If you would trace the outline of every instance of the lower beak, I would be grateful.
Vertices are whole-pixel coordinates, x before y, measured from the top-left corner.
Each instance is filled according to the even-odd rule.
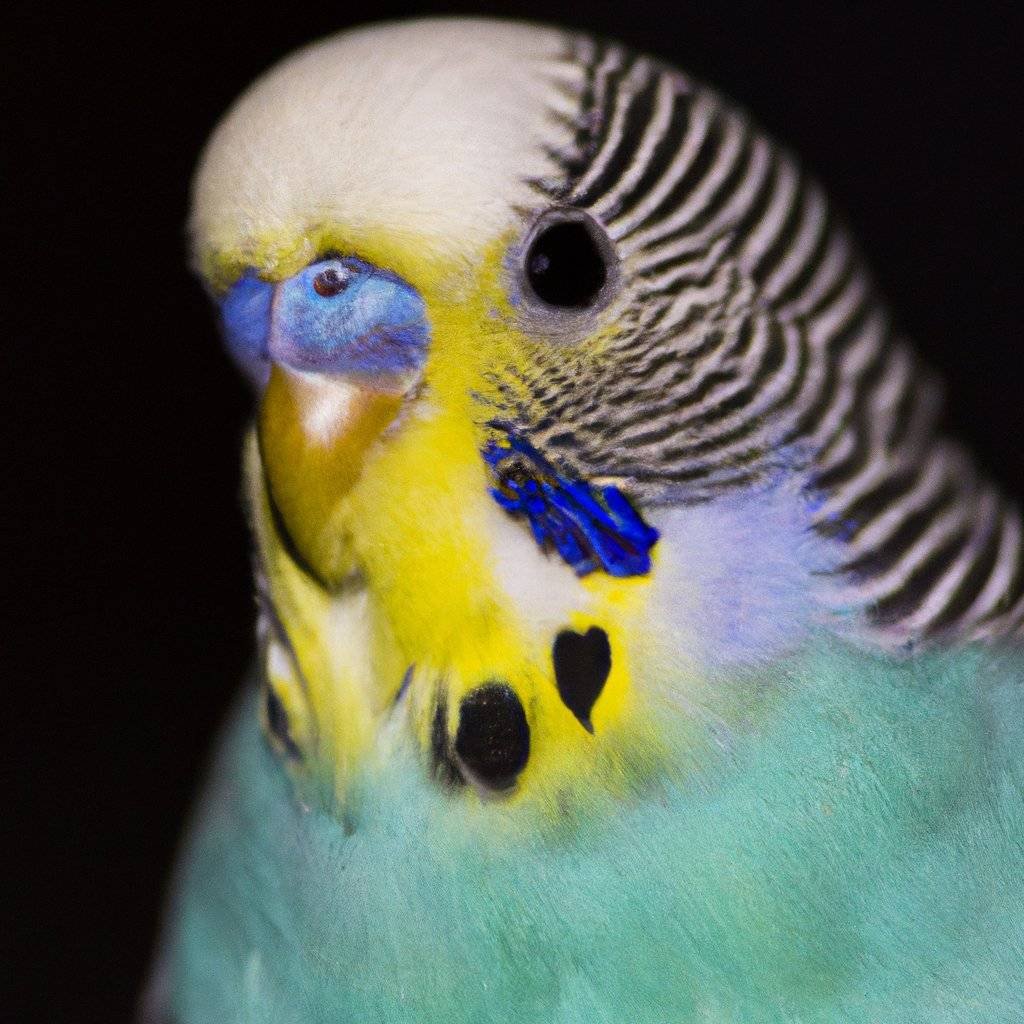
[[[263,396],[258,419],[260,447],[269,496],[283,541],[318,579],[329,584],[339,584],[350,571],[337,529],[330,528],[339,503],[360,477],[369,451],[398,414],[404,399],[404,389],[386,390],[377,382],[372,386],[342,378],[293,371],[274,364]]]

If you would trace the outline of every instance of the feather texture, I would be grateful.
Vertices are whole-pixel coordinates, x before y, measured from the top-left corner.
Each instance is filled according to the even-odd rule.
[[[170,937],[168,971],[177,1020],[276,1024],[351,1021],[555,1024],[631,1020],[646,1024],[722,1021],[773,1024],[1013,1024],[1024,1016],[1024,670],[1021,658],[974,650],[896,664],[820,639],[783,663],[718,681],[698,732],[679,729],[680,715],[660,707],[674,747],[675,773],[643,774],[623,799],[587,792],[568,793],[556,818],[529,804],[456,803],[431,783],[402,732],[387,733],[342,812],[296,804],[286,774],[259,736],[250,693],[234,717],[179,878],[180,906]]]
[[[658,62],[583,36],[501,23],[453,20],[364,28],[300,52],[246,94],[216,132],[198,175],[192,225],[198,262],[236,329],[232,345],[264,393],[245,457],[261,613],[259,676],[233,717],[183,859],[149,1009],[183,1024],[371,1021],[460,1024],[1015,1024],[1024,1018],[1024,650],[1024,546],[1018,513],[936,429],[937,392],[899,338],[845,230],[794,159],[715,93]],[[363,317],[308,265],[325,257],[391,283],[416,311],[416,336],[380,334],[380,302]],[[320,334],[301,316],[288,319],[290,352],[324,351],[286,374],[262,330],[290,294],[326,310]],[[379,393],[379,365],[349,359],[351,342],[416,344],[400,385]],[[561,290],[551,276],[565,240],[582,246],[589,273]],[[532,251],[546,224],[562,224],[561,241]]]

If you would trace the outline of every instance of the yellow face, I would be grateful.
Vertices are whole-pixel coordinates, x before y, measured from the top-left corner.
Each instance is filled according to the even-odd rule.
[[[541,317],[521,300],[522,258],[550,206],[531,184],[556,169],[541,134],[551,131],[550,105],[570,105],[581,72],[564,58],[565,37],[547,30],[468,22],[363,30],[299,54],[254,87],[216,132],[198,175],[193,223],[198,262],[213,291],[224,294],[247,273],[267,288],[270,315],[277,318],[295,290],[314,271],[328,255],[352,263],[422,308],[427,340],[422,362],[394,373],[368,372],[355,363],[297,363],[279,338],[260,382],[256,423],[246,445],[246,478],[261,569],[266,729],[298,779],[326,781],[340,795],[358,770],[386,770],[389,745],[413,738],[426,771],[466,800],[532,800],[564,810],[568,798],[594,790],[626,792],[654,778],[662,753],[650,691],[638,698],[638,680],[663,676],[666,625],[651,610],[651,575],[578,574],[494,500],[494,480],[483,453],[501,416],[534,399],[538,381],[595,377],[619,333],[624,306],[611,286],[617,267],[605,267],[600,301],[563,317]],[[379,332],[372,328],[354,340],[369,345]],[[689,671],[673,653],[672,676]]]
[[[268,682],[286,717],[284,745],[292,742],[296,775],[326,772],[340,794],[354,771],[382,755],[382,738],[396,727],[410,731],[422,753],[423,768],[469,798],[531,799],[564,806],[568,795],[599,787],[621,792],[642,784],[661,755],[648,704],[635,698],[634,673],[649,657],[648,577],[617,579],[600,572],[583,577],[535,544],[526,527],[496,505],[482,449],[487,439],[487,418],[505,397],[499,390],[546,355],[542,343],[523,334],[507,298],[502,261],[514,238],[498,237],[469,284],[418,271],[417,252],[401,253],[365,238],[359,246],[335,237],[325,251],[351,251],[401,273],[423,297],[431,329],[430,351],[421,376],[378,430],[344,429],[325,443],[303,434],[304,395],[289,404],[277,401],[273,375],[261,400],[258,426],[247,443],[248,489],[270,607],[279,625],[268,625],[263,655]],[[512,691],[526,725],[526,749],[514,720],[483,724],[484,743],[511,749],[480,752],[460,729],[464,702],[496,685]],[[553,654],[557,643],[601,675],[584,723],[560,691]],[[606,637],[608,666],[590,648]],[[304,559],[289,550],[301,536]]]

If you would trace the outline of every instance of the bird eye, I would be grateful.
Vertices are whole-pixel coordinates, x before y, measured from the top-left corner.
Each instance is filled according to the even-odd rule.
[[[553,210],[544,215],[534,228],[526,247],[524,269],[526,281],[534,296],[547,306],[578,311],[593,308],[605,297],[615,259],[610,242],[601,227],[590,217],[581,211],[569,210]]]

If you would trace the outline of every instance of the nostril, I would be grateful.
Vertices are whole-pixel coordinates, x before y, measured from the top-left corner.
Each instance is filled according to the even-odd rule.
[[[331,266],[319,272],[313,279],[313,288],[320,297],[330,298],[345,290],[350,282],[352,274],[344,268],[336,266]]]
[[[529,756],[530,732],[522,703],[508,684],[495,682],[483,685],[466,696],[460,705],[459,724],[455,740],[455,750],[462,765],[476,780],[492,789],[501,790],[510,788],[526,764]]]

